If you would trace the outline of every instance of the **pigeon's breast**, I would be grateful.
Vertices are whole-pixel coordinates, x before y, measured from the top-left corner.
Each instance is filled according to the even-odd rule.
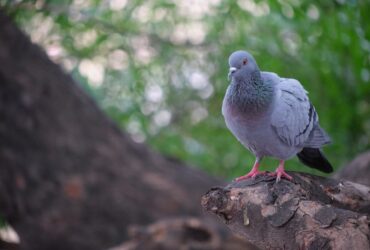
[[[263,145],[261,145],[263,135],[268,129],[268,123],[269,125],[268,117],[261,115],[251,114],[247,112],[243,112],[238,109],[238,107],[234,106],[226,101],[225,100],[223,107],[223,113],[225,120],[226,125],[236,138],[246,147],[254,153],[257,154],[263,149]]]
[[[289,147],[283,143],[277,136],[271,125],[271,113],[268,109],[265,113],[255,114],[241,111],[236,107],[224,100],[222,110],[226,125],[233,134],[242,144],[256,155],[260,157],[267,156],[271,156],[282,159],[286,159],[291,157],[296,154],[297,149]]]

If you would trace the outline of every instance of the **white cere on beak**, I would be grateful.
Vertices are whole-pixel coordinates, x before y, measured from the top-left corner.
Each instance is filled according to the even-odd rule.
[[[235,67],[230,67],[229,69],[229,73],[233,73],[238,69]]]
[[[231,75],[238,69],[235,67],[230,67],[229,69],[228,78],[229,82],[231,79]]]

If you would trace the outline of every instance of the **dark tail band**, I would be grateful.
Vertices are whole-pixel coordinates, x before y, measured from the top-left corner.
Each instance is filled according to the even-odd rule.
[[[304,148],[301,152],[297,154],[298,157],[301,162],[309,167],[320,170],[321,171],[326,173],[330,173],[333,172],[333,168],[320,149],[316,148]]]

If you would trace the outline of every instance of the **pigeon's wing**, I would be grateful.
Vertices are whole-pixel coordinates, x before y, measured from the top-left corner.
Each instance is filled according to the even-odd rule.
[[[276,93],[275,106],[271,118],[271,124],[280,139],[289,146],[303,146],[309,137],[312,130],[318,122],[318,116],[313,106],[308,99],[307,92],[298,81],[294,79],[280,78],[278,83],[276,85]]]

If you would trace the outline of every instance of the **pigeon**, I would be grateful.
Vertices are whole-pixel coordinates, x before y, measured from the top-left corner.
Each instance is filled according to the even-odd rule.
[[[229,56],[229,72],[228,77],[230,82],[223,100],[222,111],[226,125],[239,142],[255,155],[256,159],[252,169],[249,173],[236,179],[236,181],[255,177],[266,172],[259,171],[260,162],[265,157],[272,157],[280,160],[276,171],[269,174],[275,176],[278,183],[283,177],[292,181],[292,177],[285,172],[284,165],[285,161],[297,155],[300,161],[309,167],[328,173],[332,172],[333,168],[322,152],[321,147],[331,142],[330,138],[326,132],[320,127],[318,115],[314,107],[308,98],[308,93],[303,87],[298,80],[290,78],[283,78],[274,73],[261,71],[252,55],[245,51],[236,51]]]

